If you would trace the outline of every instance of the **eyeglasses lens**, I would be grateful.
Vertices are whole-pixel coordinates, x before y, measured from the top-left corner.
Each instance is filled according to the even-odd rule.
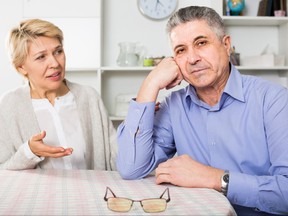
[[[165,199],[161,199],[157,198],[159,199],[150,199],[142,200],[141,202],[143,210],[147,213],[152,213],[165,211],[166,207],[166,203],[167,203]]]
[[[131,209],[133,202],[133,201],[128,199],[122,198],[118,198],[110,197],[109,199],[108,197],[108,201],[107,204],[109,209],[116,212],[127,212]]]

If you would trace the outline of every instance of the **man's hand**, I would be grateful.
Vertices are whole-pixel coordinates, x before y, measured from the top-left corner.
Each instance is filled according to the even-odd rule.
[[[172,57],[167,57],[162,60],[149,74],[142,84],[137,96],[136,101],[141,103],[142,102],[151,102],[156,101],[158,94],[160,90],[166,88],[166,89],[170,89],[180,84],[183,79],[183,76],[178,66]]]
[[[73,151],[73,149],[71,148],[55,147],[44,144],[43,140],[46,135],[46,133],[47,132],[43,131],[39,134],[37,134],[31,137],[29,141],[29,146],[32,152],[36,155],[40,157],[48,157],[57,158],[69,155],[71,155]]]
[[[158,88],[160,90],[165,88],[168,89],[172,88],[180,84],[183,79],[183,76],[178,66],[173,58],[174,57],[167,57],[162,60],[157,66],[148,76],[147,78],[149,78]]]
[[[221,177],[225,171],[204,165],[194,160],[188,155],[181,155],[183,156],[178,156],[168,160],[160,164],[159,165],[156,170],[156,184],[165,183],[170,183],[179,186],[195,188],[211,188],[221,192]]]
[[[157,102],[155,105],[155,112],[159,110],[160,108],[160,102]]]

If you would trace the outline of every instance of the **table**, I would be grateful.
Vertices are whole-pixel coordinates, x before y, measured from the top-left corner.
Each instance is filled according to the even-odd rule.
[[[155,185],[155,177],[151,175],[146,178],[139,180],[122,180],[118,172],[112,171],[74,170],[46,170],[37,169],[33,170],[14,171],[4,170],[0,170],[0,215],[102,215],[202,215],[237,215],[225,196],[215,190],[207,189],[202,189],[183,188],[167,184]],[[165,212],[157,213],[145,213],[141,207],[140,202],[135,202],[131,210],[125,213],[118,213],[111,211],[107,208],[107,203],[103,200],[106,190],[106,186],[110,187],[117,196],[131,198],[131,199],[158,198],[167,187],[169,187],[171,201],[167,203],[167,208]]]

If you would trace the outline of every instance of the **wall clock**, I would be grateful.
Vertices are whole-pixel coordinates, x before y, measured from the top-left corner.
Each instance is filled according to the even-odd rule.
[[[153,20],[162,20],[172,15],[173,13],[176,9],[178,4],[178,0],[138,0],[137,4],[140,11],[144,16]]]

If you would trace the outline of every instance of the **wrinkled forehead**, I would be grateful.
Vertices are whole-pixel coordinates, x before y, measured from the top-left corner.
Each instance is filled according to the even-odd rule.
[[[57,38],[41,36],[39,36],[32,40],[28,43],[28,53],[30,54],[34,54],[40,52],[42,52],[46,50],[53,50],[57,49],[57,48],[62,46],[62,45],[59,39]]]
[[[203,37],[212,37],[212,38],[216,37],[216,34],[207,23],[205,20],[194,20],[196,21],[192,21],[180,24],[172,29],[169,36],[170,37],[170,41],[172,45],[178,44],[184,42],[190,41],[194,41],[196,38]]]

